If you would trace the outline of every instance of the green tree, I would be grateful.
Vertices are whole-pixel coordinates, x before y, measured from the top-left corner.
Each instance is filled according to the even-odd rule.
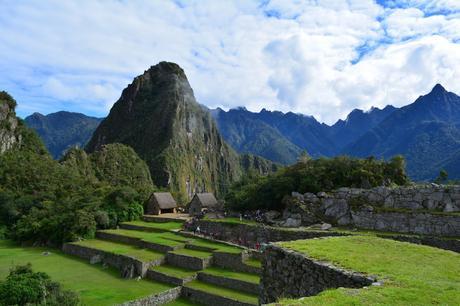
[[[435,180],[435,183],[439,184],[446,183],[448,180],[448,173],[445,169],[441,169],[438,176]]]

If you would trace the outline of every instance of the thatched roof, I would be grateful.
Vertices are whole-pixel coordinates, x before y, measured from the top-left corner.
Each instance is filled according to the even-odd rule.
[[[151,202],[154,198],[155,199],[161,209],[168,209],[175,208],[177,207],[177,203],[169,192],[155,192],[157,193],[153,193],[151,197]]]
[[[198,193],[194,195],[196,196],[201,203],[202,207],[214,207],[218,205],[218,201],[217,200],[212,193]]]

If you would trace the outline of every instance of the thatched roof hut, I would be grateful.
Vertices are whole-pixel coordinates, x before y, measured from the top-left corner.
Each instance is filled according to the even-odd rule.
[[[172,197],[171,193],[167,192],[156,192],[151,195],[148,201],[145,212],[147,214],[155,215],[159,215],[165,213],[176,213],[177,204],[173,197]]]
[[[218,209],[219,207],[219,203],[212,193],[199,193],[195,194],[191,201],[189,205],[189,211],[190,215],[197,215],[201,213],[203,209],[214,210]]]

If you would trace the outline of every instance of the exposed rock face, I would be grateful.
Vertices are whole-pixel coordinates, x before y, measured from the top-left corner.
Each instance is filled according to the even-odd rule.
[[[21,144],[22,139],[22,135],[18,131],[18,125],[19,123],[15,113],[15,109],[16,103],[12,97],[6,92],[2,91],[0,94],[0,154],[1,154],[11,149],[15,146]]]
[[[93,135],[86,148],[90,152],[100,149],[103,144],[119,142],[131,146],[148,165],[154,182],[157,186],[170,187],[172,192],[182,197],[182,203],[196,192],[214,192],[218,194],[228,188],[229,183],[239,178],[243,172],[238,155],[224,142],[217,129],[216,125],[209,112],[196,102],[192,89],[183,70],[175,63],[161,62],[134,79],[133,83],[123,90],[121,97],[114,105],[108,117],[104,119]]]

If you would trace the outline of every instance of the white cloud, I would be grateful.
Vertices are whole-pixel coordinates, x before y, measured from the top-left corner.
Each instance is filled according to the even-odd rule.
[[[460,30],[459,1],[427,1],[411,0],[395,1],[394,6],[384,8],[370,0],[246,1],[129,1],[46,1],[32,0],[27,2],[15,1],[3,2],[0,14],[0,86],[13,94],[19,102],[19,110],[22,115],[35,111],[46,113],[63,109],[78,111],[100,116],[105,115],[128,83],[150,66],[162,60],[175,61],[185,69],[198,100],[210,107],[229,107],[243,106],[255,111],[263,108],[306,113],[330,123],[357,107],[383,106],[389,103],[400,106],[408,103],[439,81],[460,94],[458,44]],[[434,11],[450,11],[442,16]]]

